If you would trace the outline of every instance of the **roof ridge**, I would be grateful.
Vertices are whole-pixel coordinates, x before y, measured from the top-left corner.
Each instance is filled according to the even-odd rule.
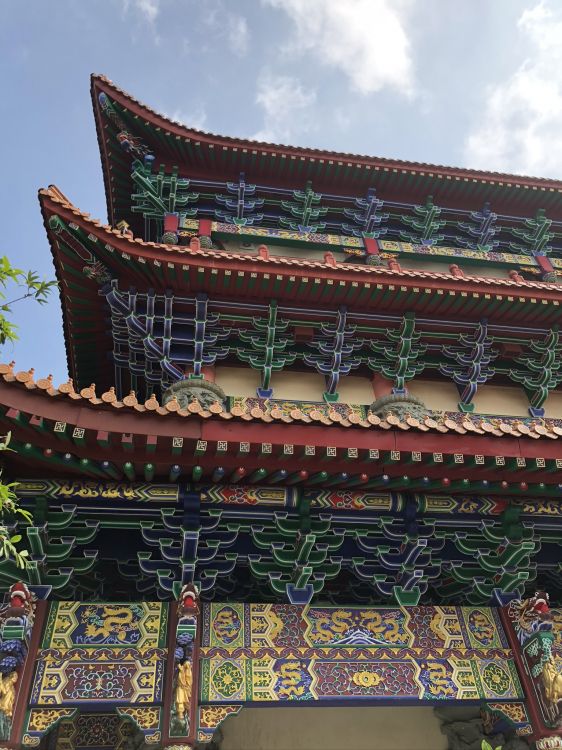
[[[401,159],[327,150],[311,147],[301,147],[284,144],[253,140],[249,138],[227,136],[197,129],[178,121],[173,120],[140,100],[136,98],[113,82],[110,78],[102,74],[91,74],[92,89],[98,82],[111,89],[117,95],[124,98],[153,116],[173,126],[182,129],[187,138],[187,133],[194,133],[207,139],[229,143],[269,149],[289,151],[293,153],[301,153],[306,152],[314,156],[374,163],[388,167],[408,168],[421,171],[441,172],[447,174],[492,180],[507,180],[517,183],[524,181],[543,186],[551,186],[562,190],[562,179],[546,178],[528,175],[481,170],[471,168],[412,161]]]

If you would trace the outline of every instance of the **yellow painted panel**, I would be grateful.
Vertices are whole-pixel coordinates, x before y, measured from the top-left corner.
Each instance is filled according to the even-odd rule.
[[[551,392],[546,401],[544,406],[545,410],[545,416],[553,418],[562,418],[562,392]]]
[[[338,387],[339,401],[343,403],[370,405],[375,399],[372,384],[370,378],[349,375],[340,379]]]
[[[456,387],[452,382],[417,379],[407,383],[408,391],[414,396],[421,399],[429,409],[444,411],[457,411],[458,407],[459,395]]]
[[[215,381],[225,392],[226,396],[236,396],[255,397],[257,388],[260,384],[260,375],[258,371],[249,367],[233,367],[217,366],[215,372]]]
[[[474,399],[475,409],[475,413],[504,415],[511,416],[529,416],[528,411],[529,403],[524,391],[522,388],[514,387],[485,385],[479,387],[476,395]]]

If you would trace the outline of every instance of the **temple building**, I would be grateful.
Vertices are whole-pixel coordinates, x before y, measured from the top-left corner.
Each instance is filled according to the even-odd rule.
[[[107,203],[107,224],[89,217],[55,185],[38,191],[59,287],[70,379],[58,385],[41,367],[21,372],[14,363],[0,365],[0,434],[12,433],[4,471],[33,522],[18,524],[30,562],[24,570],[0,558],[4,604],[0,611],[0,747],[74,750],[214,748],[218,750],[480,750],[483,740],[505,749],[562,749],[562,182],[270,144],[204,133],[164,118],[101,76],[92,76],[91,90]]]

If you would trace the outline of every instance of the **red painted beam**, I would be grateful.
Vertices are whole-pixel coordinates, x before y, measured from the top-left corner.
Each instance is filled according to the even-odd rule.
[[[48,602],[39,600],[36,604],[35,617],[30,641],[28,654],[22,671],[19,683],[10,741],[1,743],[1,747],[13,749],[22,748],[21,742],[25,719],[27,712],[33,676],[37,660],[37,654],[40,647],[43,629],[48,607]]]

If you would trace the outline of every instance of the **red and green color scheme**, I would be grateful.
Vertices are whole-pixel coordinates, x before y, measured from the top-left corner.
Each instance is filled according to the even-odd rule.
[[[31,563],[24,571],[2,558],[0,576],[6,602],[0,609],[0,733],[2,746],[76,749],[137,747],[180,748],[211,741],[218,724],[247,705],[354,705],[452,702],[481,705],[485,731],[536,743],[538,749],[561,747],[562,661],[560,634],[562,519],[562,419],[544,416],[547,399],[560,395],[562,234],[562,182],[273,145],[208,134],[168,121],[100,76],[92,76],[91,92],[107,198],[108,223],[95,222],[53,185],[38,192],[60,288],[70,380],[61,384],[9,364],[0,365],[0,422],[12,436],[4,470],[33,520],[19,529]],[[486,386],[520,387],[529,401],[525,415],[478,414],[478,394]],[[412,393],[421,378],[458,390],[458,408],[435,410]],[[317,400],[283,396],[284,375],[322,377]],[[249,394],[225,393],[216,375],[221,368],[243,368],[254,384]],[[348,403],[344,394],[351,375],[373,382],[373,403]]]

